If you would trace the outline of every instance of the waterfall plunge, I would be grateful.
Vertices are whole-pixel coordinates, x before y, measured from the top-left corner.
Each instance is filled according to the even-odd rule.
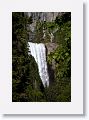
[[[34,58],[38,66],[39,74],[41,79],[44,86],[45,88],[47,86],[48,88],[49,84],[49,78],[47,68],[46,55],[46,49],[44,44],[40,43],[39,44],[35,43],[28,42],[29,46],[30,46],[29,49],[31,53],[31,54]]]

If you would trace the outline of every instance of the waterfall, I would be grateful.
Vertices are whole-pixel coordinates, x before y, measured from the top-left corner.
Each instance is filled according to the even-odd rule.
[[[37,43],[28,42],[29,46],[29,51],[30,49],[31,54],[34,58],[38,66],[39,74],[41,79],[44,86],[45,88],[47,86],[48,88],[49,84],[49,78],[47,68],[46,55],[46,50],[45,45],[41,43],[37,44]]]

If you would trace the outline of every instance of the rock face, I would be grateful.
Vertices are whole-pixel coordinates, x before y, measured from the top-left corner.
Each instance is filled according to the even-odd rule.
[[[36,31],[37,30],[38,32],[37,27],[37,21],[38,21],[42,24],[48,22],[52,22],[57,18],[55,17],[60,16],[64,14],[64,12],[25,12],[25,13],[27,16],[32,18],[32,24],[29,24],[27,25],[28,31],[31,31],[27,33],[29,33],[29,42],[34,42],[35,41]],[[59,29],[57,28],[56,28],[52,30],[51,29],[49,33],[49,30],[44,28],[44,25],[42,29],[42,25],[39,26],[41,27],[39,31],[40,31],[39,33],[39,35],[41,31],[41,35],[41,37],[43,33],[43,36],[42,38],[45,42],[46,39],[46,35],[50,40],[52,43],[54,39],[54,33]]]
[[[30,25],[29,26],[31,31],[33,32],[34,31],[36,26],[36,22],[37,20],[42,21],[46,21],[51,22],[55,20],[57,16],[61,16],[61,15],[65,13],[63,12],[25,12],[25,13],[28,17],[32,17],[33,23]]]
[[[47,55],[48,55],[55,50],[57,50],[55,49],[59,46],[58,45],[57,43],[53,43],[49,42],[51,43],[45,43],[45,45],[47,49]],[[55,62],[53,58],[51,66],[51,70],[49,71],[53,70],[54,72],[55,68]]]
[[[55,17],[60,16],[65,13],[61,12],[27,12],[27,14],[26,12],[27,16],[32,17],[32,19],[33,23],[29,25],[28,26],[29,30],[30,28],[29,37],[29,42],[33,42],[35,43],[31,44],[30,45],[31,48],[31,45],[34,45],[33,49],[37,50],[35,51],[33,55],[33,52],[32,54],[34,57],[37,63],[39,68],[39,73],[42,80],[44,87],[46,83],[47,85],[48,86],[50,85],[48,84],[54,80],[55,61],[53,60],[51,65],[48,65],[49,82],[47,82],[48,81],[47,72],[45,72],[46,74],[47,75],[43,76],[44,74],[43,72],[42,74],[42,69],[40,69],[42,66],[42,64],[38,64],[39,63],[42,61],[42,57],[41,55],[40,53],[43,53],[40,51],[37,52],[37,51],[39,48],[39,47],[37,48],[38,44],[33,41],[35,41],[36,38],[35,37],[37,21],[40,21],[40,23],[45,23],[44,21],[48,22],[52,22],[57,18]],[[43,38],[42,41],[45,45],[46,47],[46,55],[48,55],[55,50],[56,50],[56,49],[58,46],[57,42],[56,44],[55,42],[54,33],[57,32],[58,28],[56,28],[49,32],[47,28],[46,30],[43,25],[43,28],[42,33],[43,37],[41,36]],[[48,36],[49,41],[47,41],[47,43],[43,41],[47,38],[45,37]],[[35,55],[37,56],[38,55],[38,53],[41,57],[37,57],[40,59],[38,59],[38,63],[36,58]],[[47,80],[46,80],[45,76],[47,77]],[[45,83],[45,79],[46,81]]]
[[[27,13],[30,18],[31,15],[34,21],[39,19],[41,21],[48,21],[52,22],[50,21],[55,20],[56,16],[60,15],[62,13],[58,12],[29,12]]]
[[[47,54],[49,54],[55,50],[56,50],[56,49],[58,46],[58,44],[49,42],[50,43],[45,43],[45,45],[47,48]]]

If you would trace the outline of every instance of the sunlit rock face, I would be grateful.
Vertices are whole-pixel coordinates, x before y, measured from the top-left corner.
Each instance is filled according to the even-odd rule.
[[[29,45],[29,49],[30,53],[34,58],[38,66],[39,74],[41,79],[44,86],[45,88],[47,86],[48,88],[49,84],[49,78],[47,66],[46,57],[46,49],[44,44],[40,43],[39,44],[30,42],[28,43]]]

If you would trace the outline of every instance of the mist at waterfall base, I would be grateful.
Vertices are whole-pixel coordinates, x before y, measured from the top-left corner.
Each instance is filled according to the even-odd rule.
[[[46,55],[46,49],[44,44],[42,43],[38,43],[40,44],[36,43],[28,42],[29,46],[29,50],[31,55],[33,56],[38,66],[39,74],[41,79],[44,86],[44,87],[48,87],[49,85],[49,77],[47,69]]]

